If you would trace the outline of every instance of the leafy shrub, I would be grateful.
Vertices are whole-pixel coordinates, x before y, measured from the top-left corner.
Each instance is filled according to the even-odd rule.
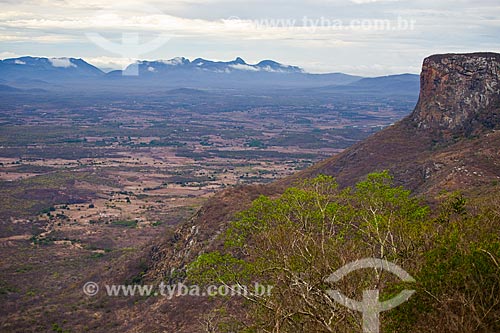
[[[361,315],[335,303],[325,292],[333,287],[324,281],[333,271],[354,260],[373,257],[385,259],[398,265],[414,276],[417,282],[410,285],[404,285],[393,275],[369,269],[360,270],[351,274],[336,285],[349,298],[360,299],[361,290],[381,289],[381,299],[391,298],[402,289],[415,289],[416,293],[410,300],[399,307],[382,314],[383,330],[389,332],[425,332],[500,331],[500,238],[498,228],[499,209],[479,208],[472,215],[468,210],[468,201],[456,192],[444,200],[441,206],[432,210],[404,188],[393,185],[391,176],[386,172],[372,174],[352,188],[340,189],[333,178],[326,176],[304,181],[275,199],[263,196],[254,201],[250,209],[240,214],[223,236],[225,247],[219,251],[200,255],[188,268],[188,279],[192,282],[207,284],[247,285],[253,282],[274,285],[273,294],[266,296],[250,294],[244,297],[247,301],[242,303],[244,315],[231,316],[231,308],[218,313],[226,313],[225,320],[219,322],[217,331],[222,331],[231,323],[231,331],[328,332],[344,332],[361,331]],[[235,318],[241,325],[235,330]]]

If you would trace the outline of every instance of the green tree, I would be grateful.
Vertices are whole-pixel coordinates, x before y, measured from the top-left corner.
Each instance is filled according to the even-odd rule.
[[[351,261],[368,257],[385,258],[403,265],[410,261],[410,254],[422,241],[422,236],[427,230],[426,222],[429,209],[410,196],[410,192],[392,185],[392,177],[386,172],[369,175],[365,181],[358,183],[356,187],[340,190],[334,179],[323,175],[303,182],[287,190],[281,197],[274,199],[262,196],[231,225],[225,236],[225,253],[209,253],[201,255],[189,268],[188,276],[191,280],[205,283],[246,284],[257,281],[274,285],[273,294],[268,296],[248,295],[247,313],[250,320],[244,327],[251,327],[257,331],[294,332],[329,332],[350,331],[361,326],[359,315],[335,303],[325,292],[329,287],[324,280],[336,269]],[[362,272],[341,284],[345,294],[355,297],[360,290],[382,286],[382,274],[371,270]]]

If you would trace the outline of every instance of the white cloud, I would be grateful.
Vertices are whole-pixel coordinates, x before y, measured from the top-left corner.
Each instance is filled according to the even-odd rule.
[[[51,61],[52,66],[57,67],[67,68],[72,67],[77,67],[74,63],[73,64],[69,58],[49,58],[50,63]]]
[[[99,68],[116,69],[125,69],[129,65],[136,62],[139,59],[112,57],[103,56],[99,57],[84,57],[85,61]]]
[[[160,62],[161,62],[168,65],[173,65],[173,66],[177,65],[182,64],[184,59],[181,57],[175,57],[175,58],[167,60],[160,60]]]
[[[255,67],[243,64],[234,64],[229,66],[230,67],[234,69],[248,71],[259,71],[259,68],[255,68]]]

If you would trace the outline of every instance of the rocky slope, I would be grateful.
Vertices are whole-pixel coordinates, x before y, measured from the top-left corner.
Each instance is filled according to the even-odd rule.
[[[334,175],[341,186],[350,186],[371,172],[388,169],[395,176],[395,181],[432,200],[442,190],[461,190],[465,192],[486,191],[498,186],[500,178],[500,76],[500,54],[486,53],[470,54],[458,54],[436,55],[425,59],[421,76],[421,89],[419,101],[413,113],[403,120],[339,154],[293,176],[266,186],[254,186],[235,188],[220,193],[214,197],[192,219],[182,226],[162,244],[153,248],[150,254],[150,269],[147,276],[149,280],[164,279],[174,281],[185,264],[201,252],[221,246],[217,241],[217,235],[223,231],[236,212],[245,208],[260,194],[277,195],[298,180],[320,174]],[[180,330],[189,328],[194,318],[187,316],[176,319]],[[179,311],[194,306],[178,300],[168,306]],[[197,304],[201,309],[204,304]]]
[[[436,55],[429,57],[424,60],[421,76],[421,89],[418,103],[410,116],[336,156],[295,175],[291,178],[310,177],[321,173],[335,176],[341,185],[345,186],[353,184],[368,173],[379,170],[389,169],[394,175],[397,182],[419,193],[434,193],[440,189],[454,190],[471,185],[479,186],[498,176],[498,142],[498,134],[494,131],[500,128],[500,54],[490,53],[476,53],[472,54],[458,54]],[[290,183],[287,178],[283,183]]]

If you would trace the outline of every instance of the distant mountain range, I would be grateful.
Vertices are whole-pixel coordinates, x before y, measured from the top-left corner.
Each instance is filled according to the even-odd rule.
[[[96,77],[103,76],[104,72],[81,59],[69,58],[50,58],[28,57],[19,57],[21,58],[6,59],[0,62],[0,76],[8,80],[19,79],[36,79],[54,81],[52,80],[70,79],[82,77]]]
[[[271,60],[265,60],[254,65],[246,63],[243,59],[239,57],[232,61],[226,62],[219,62],[198,58],[191,62],[190,60],[183,57],[179,57],[168,60],[148,61],[139,61],[138,63],[129,65],[124,71],[115,71],[110,75],[125,74],[132,72],[135,68],[139,67],[139,74],[144,75],[157,75],[163,73],[182,70],[199,72],[200,71],[229,74],[236,72],[261,72],[287,74],[296,73],[305,73],[301,68],[294,66],[287,66]]]
[[[57,90],[66,89],[109,90],[126,91],[132,89],[149,91],[153,88],[164,88],[175,89],[182,88],[205,89],[255,89],[288,88],[337,89],[341,91],[384,91],[391,90],[416,95],[418,91],[419,80],[418,75],[409,74],[374,78],[364,78],[343,73],[311,74],[296,66],[284,65],[271,60],[264,60],[256,64],[248,64],[241,58],[226,62],[214,61],[198,58],[192,61],[183,57],[174,58],[169,60],[141,61],[129,65],[123,70],[114,70],[107,73],[81,59],[71,58],[26,57],[0,60],[0,75],[2,85],[18,89],[36,89]],[[9,91],[4,86],[1,91]]]

